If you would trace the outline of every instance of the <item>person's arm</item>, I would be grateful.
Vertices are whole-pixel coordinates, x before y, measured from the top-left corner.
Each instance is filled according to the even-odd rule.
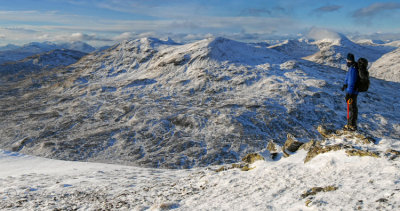
[[[353,67],[352,66],[349,70],[348,77],[346,77],[348,86],[347,91],[350,94],[355,94],[356,90],[357,75],[358,74],[356,69]]]

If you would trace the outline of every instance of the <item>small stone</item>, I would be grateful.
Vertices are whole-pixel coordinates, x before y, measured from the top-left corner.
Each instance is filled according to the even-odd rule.
[[[305,204],[308,208],[312,202],[309,198],[308,200],[306,200]]]
[[[388,199],[384,198],[381,198],[376,201],[377,202],[388,202]]]

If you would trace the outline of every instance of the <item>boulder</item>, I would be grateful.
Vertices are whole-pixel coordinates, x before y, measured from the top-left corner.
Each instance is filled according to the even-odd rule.
[[[303,143],[297,140],[293,135],[289,134],[287,135],[287,139],[283,147],[282,146],[282,151],[284,155],[284,157],[286,157],[290,156],[290,153],[293,153],[297,151]]]

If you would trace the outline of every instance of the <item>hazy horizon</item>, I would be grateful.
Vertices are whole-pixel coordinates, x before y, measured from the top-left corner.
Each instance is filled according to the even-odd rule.
[[[150,36],[165,39],[169,37],[179,42],[183,42],[203,39],[210,36],[220,36],[241,41],[261,41],[271,39],[286,39],[304,36],[312,30],[317,29],[337,32],[351,37],[386,40],[400,40],[400,23],[395,20],[400,20],[400,3],[388,1],[368,0],[349,3],[343,0],[339,0],[332,3],[326,0],[276,1],[269,1],[253,0],[249,1],[227,0],[208,1],[192,0],[188,1],[174,0],[165,1],[157,0],[142,1],[120,0],[107,1],[103,0],[42,0],[36,1],[16,0],[3,2],[0,8],[0,45],[15,44],[20,45],[31,42],[63,42],[82,41],[98,47],[115,43],[124,40]]]

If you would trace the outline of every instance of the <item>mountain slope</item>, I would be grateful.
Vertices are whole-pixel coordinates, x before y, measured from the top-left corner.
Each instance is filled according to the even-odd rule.
[[[300,40],[287,40],[283,42],[269,47],[269,48],[274,49],[298,59],[312,55],[318,52],[319,50],[318,46],[317,45],[312,43],[311,41],[303,39],[298,39]]]
[[[293,58],[274,50],[222,38],[208,39],[184,45],[152,38],[144,38],[139,40],[125,41],[102,52],[86,56],[78,62],[66,68],[57,70],[50,75],[40,75],[16,84],[8,83],[1,87],[0,121],[3,138],[1,148],[53,158],[103,162],[167,168],[186,168],[236,162],[245,154],[265,148],[270,139],[282,145],[288,133],[298,137],[313,138],[319,136],[315,127],[323,122],[337,128],[344,126],[346,119],[346,109],[340,89],[345,76],[344,71]],[[387,137],[396,138],[400,136],[400,115],[395,112],[400,101],[400,94],[393,94],[393,90],[400,88],[399,84],[387,84],[383,81],[372,79],[370,91],[360,96],[360,128],[375,137]]]
[[[311,56],[305,57],[305,59],[317,63],[339,68],[346,69],[346,57],[348,53],[353,53],[357,59],[361,57],[365,58],[371,63],[379,59],[382,55],[391,51],[394,49],[392,46],[368,46],[357,44],[353,42],[343,35],[340,35],[340,39],[327,39],[315,41],[315,44],[319,47],[320,51]]]
[[[400,48],[397,49],[384,55],[379,59],[373,63],[371,67],[369,69],[370,76],[389,81],[398,82],[400,82]]]
[[[11,49],[7,49],[0,52],[0,64],[7,62],[12,62],[24,59],[24,58],[51,51],[58,49],[65,49],[84,52],[89,53],[95,50],[95,48],[85,43],[81,42],[75,42],[69,43],[57,44],[50,42],[43,42],[41,43],[37,42],[33,42],[24,45],[20,47],[12,47]]]
[[[22,60],[14,62],[5,63],[0,65],[0,76],[2,79],[7,81],[12,80],[19,80],[23,79],[26,75],[39,72],[49,70],[58,67],[67,66],[76,62],[87,54],[82,52],[77,51],[69,50],[62,49],[62,50],[57,49],[44,53],[28,57]]]
[[[60,49],[66,49],[78,51],[86,53],[90,53],[96,50],[97,49],[93,47],[86,43],[79,41],[74,41],[76,42],[66,43],[60,44],[58,45]]]
[[[265,161],[259,160],[251,164],[249,169],[242,171],[238,168],[241,164],[208,167],[183,170],[155,169],[97,163],[77,162],[53,160],[0,150],[0,177],[4,185],[0,186],[0,209],[14,209],[35,210],[40,203],[41,209],[84,210],[118,209],[129,210],[307,210],[397,210],[400,206],[400,183],[398,182],[400,174],[400,150],[399,139],[383,139],[375,144],[359,142],[359,139],[346,135],[317,142],[314,146],[308,142],[307,146],[285,158],[273,160],[266,153]],[[303,161],[316,149],[322,149],[308,163]]]
[[[2,46],[0,47],[0,51],[13,50],[19,48],[19,46],[11,44],[6,44],[8,45]]]

